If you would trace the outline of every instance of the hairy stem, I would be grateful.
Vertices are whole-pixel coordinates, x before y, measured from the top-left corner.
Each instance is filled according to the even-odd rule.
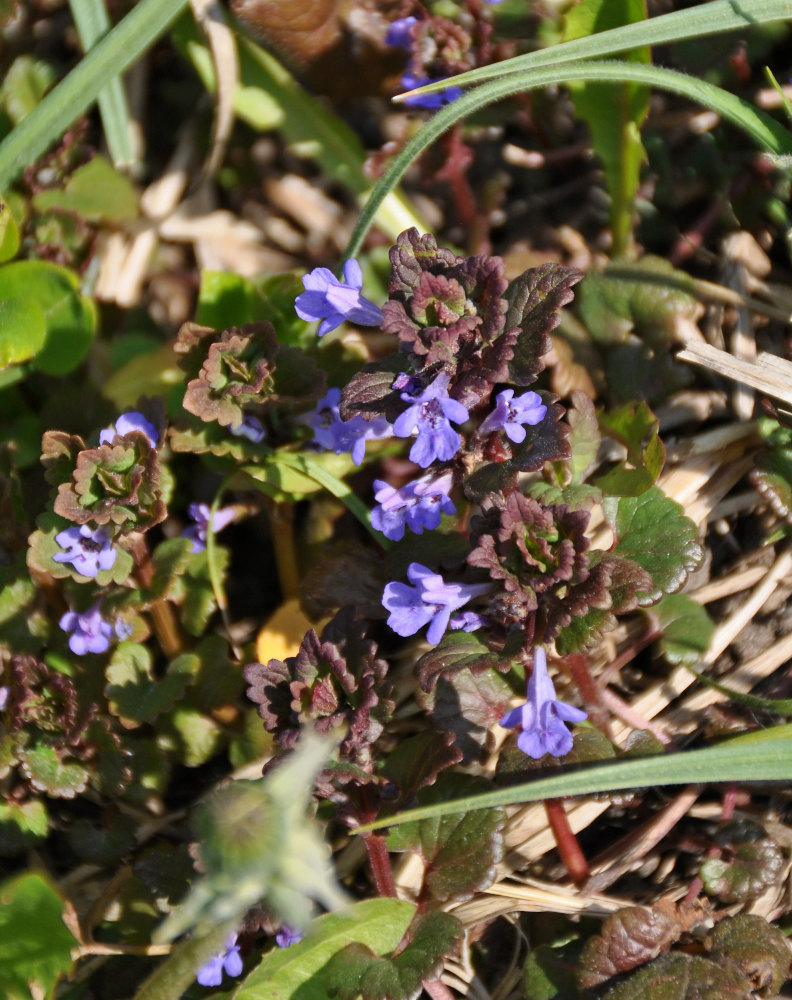
[[[361,835],[368,855],[369,864],[377,893],[382,897],[396,897],[396,889],[390,860],[385,841],[385,837],[379,834],[369,832]]]

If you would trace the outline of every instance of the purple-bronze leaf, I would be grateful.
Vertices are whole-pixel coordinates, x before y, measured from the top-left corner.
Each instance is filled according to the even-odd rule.
[[[400,801],[404,803],[411,802],[418,790],[435,782],[441,771],[458,763],[463,759],[462,752],[454,744],[453,733],[425,730],[402,741],[388,756],[383,767],[383,774],[398,786],[400,791]]]
[[[509,366],[511,383],[522,386],[532,384],[545,366],[543,357],[551,348],[549,334],[560,322],[559,310],[573,299],[572,286],[582,279],[583,275],[577,268],[551,263],[546,263],[527,271],[509,285],[505,293],[509,306],[505,319],[506,330],[517,325],[521,331],[514,349],[514,356]]]
[[[715,962],[735,964],[747,981],[748,988],[760,996],[773,996],[779,992],[788,978],[790,967],[790,951],[788,939],[782,931],[757,914],[740,913],[717,924],[713,929],[710,956]]]
[[[715,841],[722,851],[721,856],[706,859],[698,870],[706,892],[722,903],[746,902],[756,898],[777,883],[786,865],[784,853],[774,839],[770,837],[761,825],[750,820],[734,820],[723,825],[716,834]]]

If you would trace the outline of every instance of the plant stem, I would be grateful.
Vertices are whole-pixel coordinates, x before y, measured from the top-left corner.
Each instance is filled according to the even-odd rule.
[[[182,643],[177,623],[171,605],[163,600],[156,600],[151,604],[150,612],[155,632],[166,657],[173,658],[182,652]],[[131,536],[133,558],[135,562],[138,579],[143,587],[151,586],[154,576],[154,569],[145,536],[139,532]]]
[[[575,835],[570,827],[563,803],[561,799],[553,798],[544,800],[544,805],[548,820],[562,859],[575,885],[579,888],[589,879],[589,869],[588,864]]]
[[[423,981],[422,985],[425,992],[434,1000],[455,1000],[454,994],[440,979],[432,981]]]
[[[369,832],[361,835],[368,855],[371,872],[378,895],[382,897],[396,897],[396,889],[390,860],[385,841],[385,836]]]
[[[269,506],[270,525],[279,582],[283,599],[287,600],[298,596],[299,592],[300,575],[296,557],[294,530],[294,507],[290,504],[272,502]]]

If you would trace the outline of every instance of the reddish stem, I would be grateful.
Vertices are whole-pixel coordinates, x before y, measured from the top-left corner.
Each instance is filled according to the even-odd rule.
[[[434,1000],[455,1000],[454,993],[440,980],[433,981],[424,981],[422,984],[424,991]]]
[[[565,661],[569,668],[573,679],[588,711],[591,722],[610,739],[610,734],[608,714],[603,704],[602,692],[592,674],[588,657],[580,653],[574,653],[567,656]]]
[[[372,832],[368,832],[361,835],[367,852],[370,867],[377,894],[382,897],[396,897],[396,889],[389,855],[387,849],[385,839],[382,835]]]
[[[182,652],[182,644],[177,622],[171,605],[162,599],[152,602],[150,610],[155,632],[165,655],[170,659]],[[154,576],[154,568],[144,534],[137,533],[130,536],[132,553],[139,582],[145,587],[151,586]]]
[[[589,878],[589,869],[588,864],[575,835],[570,827],[563,803],[560,799],[553,798],[544,801],[544,806],[559,852],[571,878],[578,888],[582,887]]]

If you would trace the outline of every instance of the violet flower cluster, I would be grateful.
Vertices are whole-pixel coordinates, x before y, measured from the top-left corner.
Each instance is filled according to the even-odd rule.
[[[435,110],[459,98],[462,94],[462,89],[454,84],[440,91],[408,97],[402,102],[408,106],[423,108],[429,110]],[[412,27],[420,22],[414,15],[397,19],[391,23],[385,37],[386,44],[410,51],[412,44]],[[436,81],[423,74],[416,72],[412,59],[400,78],[403,91],[414,90]]]
[[[540,425],[548,416],[548,407],[536,391],[525,391],[516,396],[514,388],[467,394],[467,406],[450,393],[460,394],[458,368],[455,382],[441,360],[412,362],[413,368],[388,377],[384,372],[388,420],[375,410],[369,420],[359,412],[344,421],[341,417],[342,392],[334,387],[303,420],[314,429],[313,443],[326,450],[351,452],[356,465],[364,459],[366,440],[386,437],[413,438],[408,458],[426,472],[396,488],[380,478],[374,481],[375,506],[371,514],[371,525],[392,542],[402,541],[407,530],[417,534],[438,529],[443,516],[457,513],[451,493],[466,460],[461,449],[482,448],[489,438],[502,432],[516,446],[527,440],[528,428]],[[470,631],[493,626],[486,613],[467,606],[495,590],[497,583],[452,581],[425,564],[411,561],[407,570],[407,583],[395,579],[385,585],[382,597],[389,627],[399,636],[410,637],[425,629],[427,642],[438,645],[448,629]],[[586,712],[557,700],[547,671],[544,649],[537,648],[525,704],[507,714],[500,722],[504,727],[522,726],[517,745],[530,756],[565,755],[572,746],[572,736],[565,723],[585,720]],[[319,268],[304,280],[311,293],[309,305],[304,294],[294,304],[299,314],[337,325],[346,307],[337,294],[340,283]],[[438,300],[433,308],[444,311],[450,325],[458,321],[460,330],[475,329],[464,295],[457,295],[455,285],[438,277],[432,292]],[[358,281],[359,269],[344,268],[348,286],[355,283],[355,297],[349,297],[349,310],[355,309],[362,285]],[[392,40],[408,35],[415,19],[405,18],[391,26]],[[489,377],[492,385],[507,379]],[[422,301],[415,311],[429,309]]]
[[[304,292],[295,299],[295,310],[300,318],[309,322],[320,320],[317,336],[321,337],[335,329],[346,320],[365,326],[378,326],[382,320],[382,312],[375,304],[361,295],[363,277],[359,263],[354,259],[348,259],[343,266],[344,282],[339,281],[328,268],[316,268],[303,278]]]

